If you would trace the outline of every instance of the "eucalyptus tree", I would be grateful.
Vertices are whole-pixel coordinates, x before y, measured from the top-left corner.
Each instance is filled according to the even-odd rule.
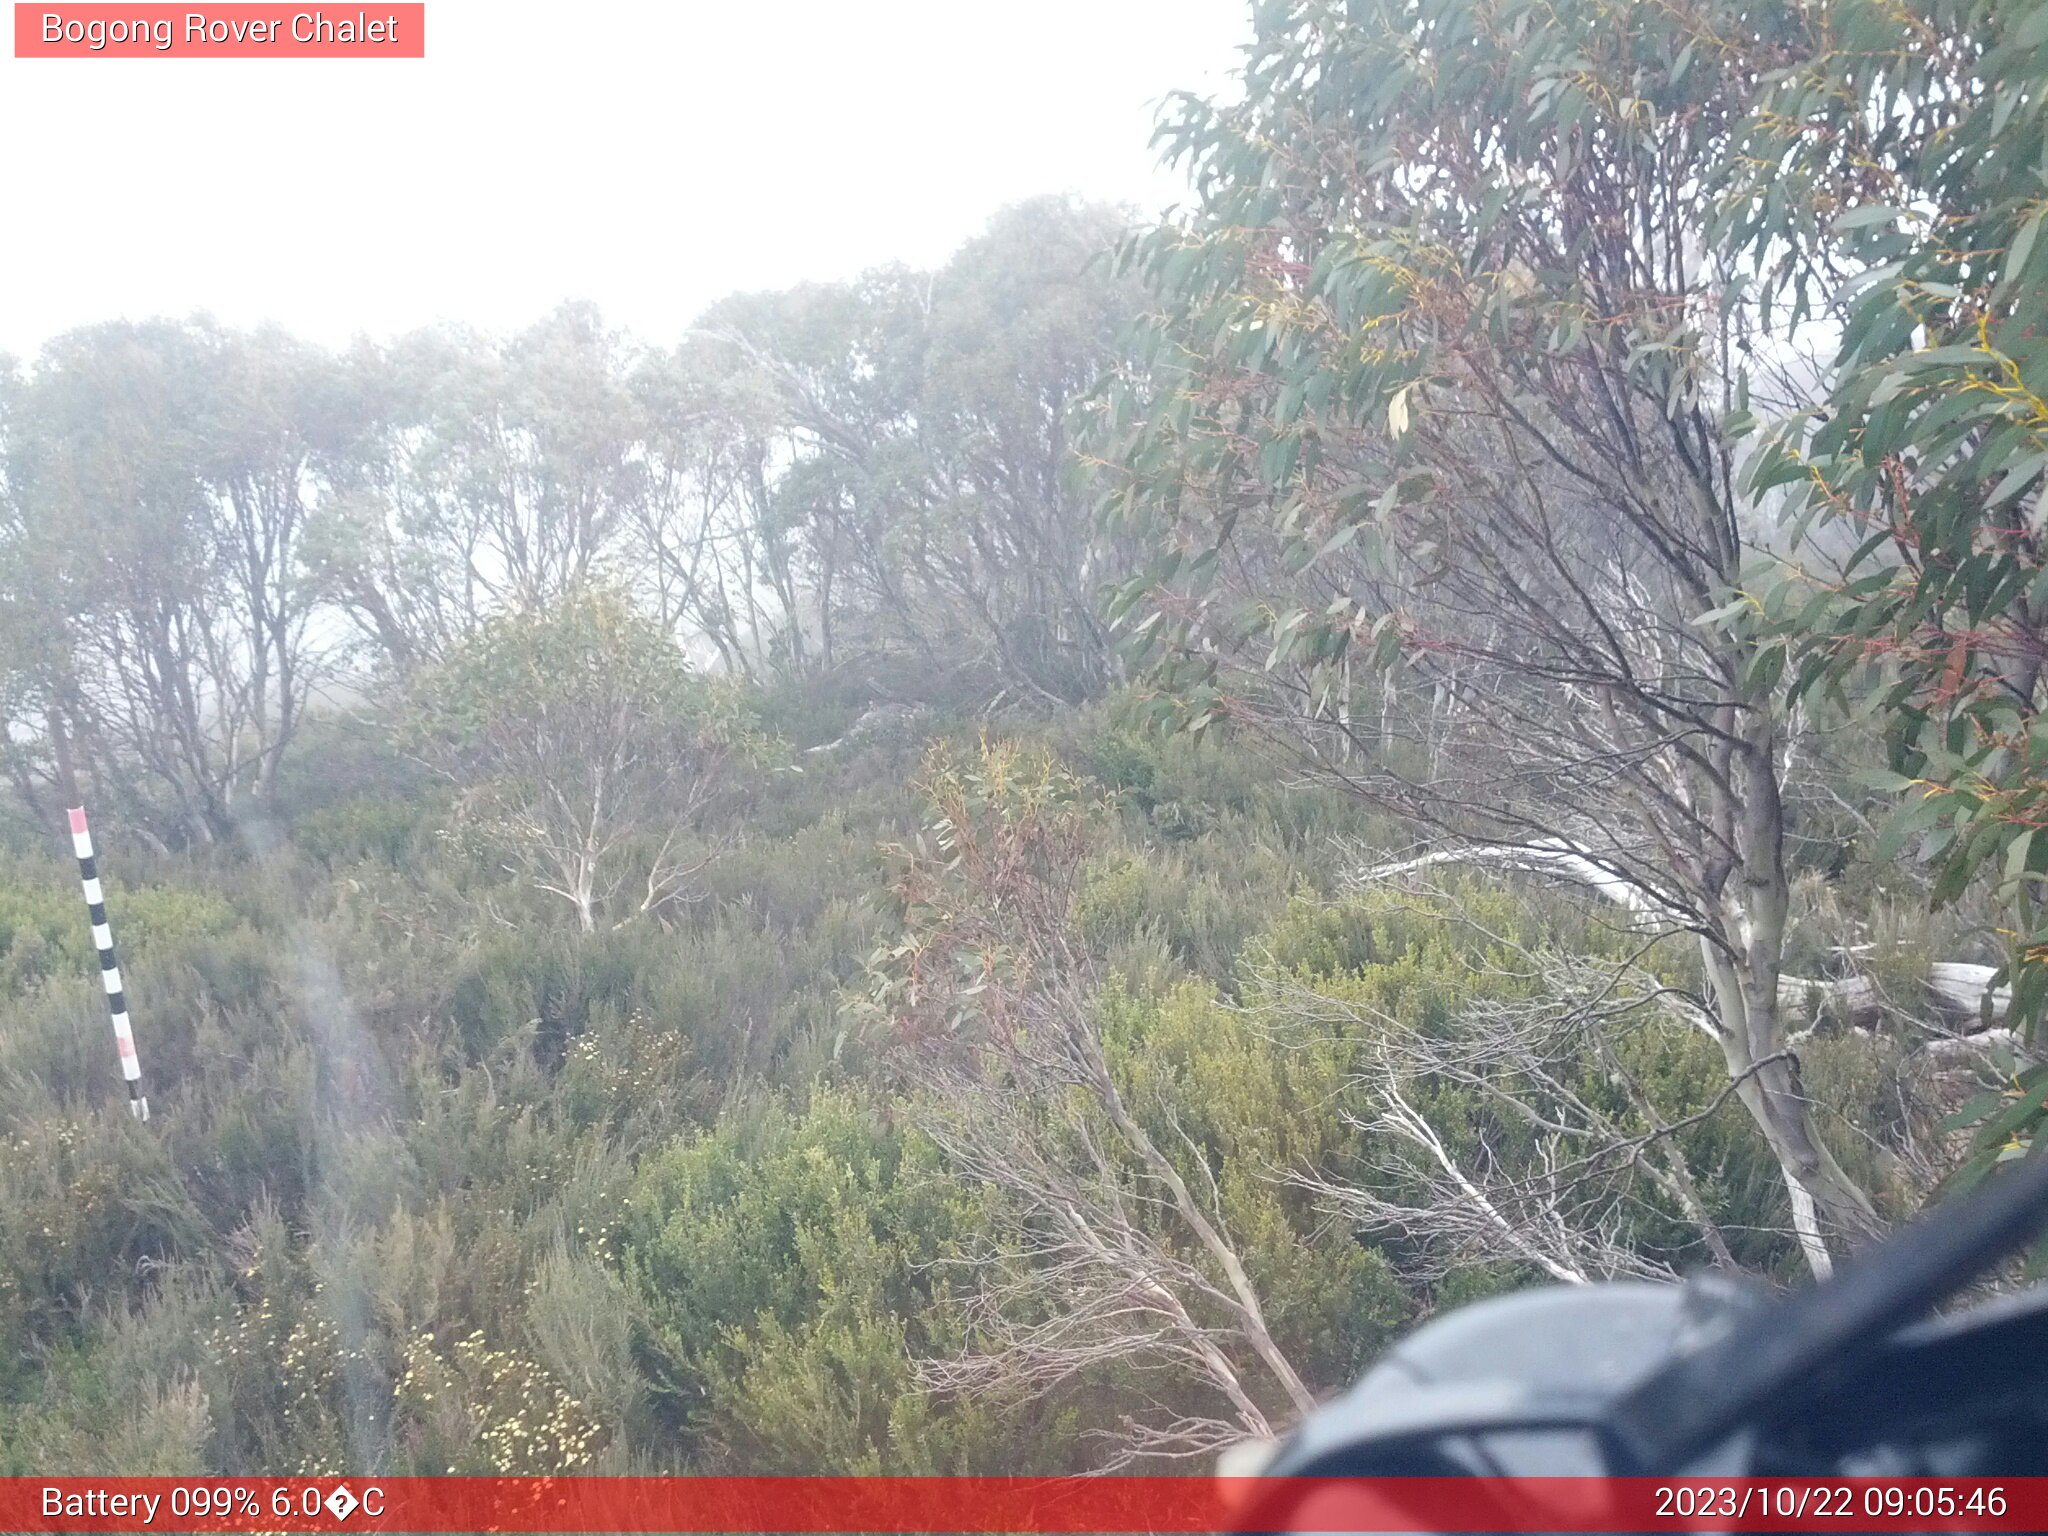
[[[1127,221],[1114,210],[1044,198],[1007,209],[935,274],[931,302],[931,341],[918,403],[931,462],[931,484],[896,546],[956,632],[980,637],[1006,679],[1071,702],[1100,689],[1116,673],[1114,652],[1100,618],[1101,552],[1084,488],[1074,474],[1071,409],[1115,358],[1118,338],[1140,307],[1135,285],[1114,275],[1105,258]]]
[[[1111,608],[1190,729],[1230,719],[1284,740],[1308,766],[1408,815],[1441,839],[1583,877],[1649,931],[1694,938],[1707,984],[1683,1009],[1724,1054],[1730,1082],[1777,1156],[1809,1263],[1825,1272],[1829,1243],[1876,1227],[1874,1203],[1830,1153],[1791,1045],[1779,987],[1789,914],[1781,772],[1787,721],[1778,668],[1735,617],[1756,515],[1738,479],[1726,339],[1746,322],[1738,273],[1710,245],[1714,169],[1730,151],[1764,74],[1808,50],[1805,10],[1721,0],[1654,6],[1607,0],[1560,8],[1527,0],[1355,0],[1342,6],[1299,0],[1262,6],[1239,101],[1181,101],[1160,132],[1199,193],[1191,214],[1136,241],[1127,256],[1158,296],[1139,365],[1103,396],[1097,430],[1109,530],[1149,551]]]
[[[1089,695],[1111,676],[1115,660],[1098,612],[1100,572],[1092,514],[1074,479],[1069,410],[1115,356],[1118,334],[1137,307],[1133,284],[1113,278],[1102,258],[1125,223],[1114,211],[1048,198],[1007,209],[939,271],[879,268],[852,282],[732,298],[705,315],[674,366],[698,382],[674,420],[694,422],[692,496],[717,488],[693,537],[662,533],[653,547],[672,587],[697,593],[717,629],[737,615],[774,628],[781,665],[803,672],[887,656],[1066,701]],[[722,584],[704,585],[711,568],[724,572]]]
[[[757,679],[800,651],[782,636],[804,616],[794,589],[787,539],[774,530],[770,479],[782,421],[774,390],[755,370],[735,365],[730,349],[719,339],[696,336],[670,352],[651,353],[639,361],[627,382],[645,427],[640,457],[646,482],[630,516],[627,580],[665,629],[713,652],[722,668]]]
[[[248,804],[264,802],[333,657],[314,619],[319,600],[304,561],[306,527],[347,424],[336,412],[329,358],[277,333],[231,334],[205,322],[101,326],[57,338],[15,386],[5,425],[11,566],[23,583],[16,626],[33,633],[30,737],[12,748],[64,779],[73,752],[105,789],[163,834],[210,841],[227,836]]]
[[[1889,835],[1896,845],[1921,832],[1938,869],[1937,900],[1955,896],[1982,870],[2000,881],[2014,919],[2015,1011],[2039,1033],[2048,1017],[2048,938],[2034,893],[2048,866],[2048,840],[2035,836],[2048,795],[2044,662],[2048,662],[2048,544],[2043,543],[2043,476],[2048,467],[2048,350],[2042,342],[2048,255],[2038,236],[2048,211],[2048,11],[2007,0],[1914,0],[1901,6],[1829,6],[1808,53],[1776,77],[1759,103],[1729,177],[1723,238],[1751,254],[1773,335],[1808,326],[1836,339],[1824,385],[1802,409],[1772,422],[1751,476],[1756,489],[1788,496],[1798,524],[1847,533],[1848,559],[1831,564],[1759,562],[1751,620],[1765,633],[1793,641],[1808,686],[1878,711],[1899,771],[1883,782],[1907,800]]]
[[[728,602],[748,605],[756,646],[773,666],[798,675],[830,670],[846,658],[848,628],[857,646],[879,626],[917,635],[897,564],[885,555],[885,542],[893,521],[916,492],[919,464],[912,433],[911,407],[923,349],[924,278],[904,267],[873,270],[845,284],[807,284],[782,292],[733,296],[700,318],[691,345],[724,375],[721,390],[738,409],[727,423],[726,451],[736,472],[726,482],[750,537],[738,544]]]
[[[2003,1060],[1999,1084],[1964,1111],[1978,1138],[1956,1182],[1965,1187],[2030,1146],[2038,1150],[2048,1081],[2048,929],[2039,890],[2048,873],[2048,735],[2043,663],[2048,661],[2048,500],[2048,353],[2042,342],[2048,251],[2039,238],[2048,210],[2048,10],[2014,0],[1910,0],[1899,5],[1837,4],[1823,9],[1809,50],[1770,82],[1728,173],[1722,239],[1751,258],[1771,336],[1780,340],[1804,327],[1833,338],[1833,355],[1813,400],[1769,423],[1751,483],[1786,498],[1795,527],[1816,529],[1849,551],[1836,561],[1759,562],[1746,622],[1798,661],[1800,687],[1881,722],[1892,761],[1873,786],[1898,797],[1883,847],[1918,845],[1940,904],[1982,887],[2002,910],[2007,959],[1986,1009],[2003,1002],[2033,1060]]]
[[[415,333],[386,347],[363,347],[351,359],[353,381],[371,416],[352,470],[317,534],[321,567],[335,601],[387,661],[403,672],[431,661],[494,615],[544,606],[589,577],[606,572],[644,490],[641,422],[628,381],[632,350],[589,306],[570,304],[502,343],[458,328]]]

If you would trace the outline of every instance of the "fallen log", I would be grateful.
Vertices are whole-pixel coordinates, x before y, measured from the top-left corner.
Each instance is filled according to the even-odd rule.
[[[1558,839],[1525,846],[1480,846],[1446,849],[1362,870],[1357,877],[1360,883],[1376,882],[1444,864],[1475,864],[1525,873],[1555,875],[1582,886],[1600,898],[1645,917],[1676,921],[1682,914],[1595,857]],[[2001,1024],[2011,1008],[2011,988],[1991,985],[1998,967],[1973,962],[1934,961],[1923,979],[1926,999],[1944,1020],[1986,1028]],[[1830,1006],[1844,1009],[1852,1022],[1874,1019],[1889,1000],[1898,1006],[1913,1006],[1907,999],[1888,999],[1875,979],[1864,973],[1824,979],[1786,974],[1779,981],[1780,1008],[1814,1017]]]
[[[1991,985],[1998,968],[1989,965],[1954,961],[1932,961],[1923,980],[1926,997],[1943,1017],[1961,1023],[2000,1024],[2011,1008],[2011,988]],[[1876,981],[1867,975],[1851,975],[1838,978],[1814,978],[1786,974],[1779,979],[1780,1008],[1818,1012],[1829,1006],[1843,1008],[1852,1019],[1866,1019],[1877,1015],[1888,1000]],[[1897,1005],[1911,1006],[1906,999],[1889,999]]]

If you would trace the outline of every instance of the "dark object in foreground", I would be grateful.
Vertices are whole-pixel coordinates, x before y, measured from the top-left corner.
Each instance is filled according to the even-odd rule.
[[[1421,1328],[1343,1395],[1307,1419],[1262,1469],[1267,1477],[1820,1476],[2012,1477],[2048,1474],[2048,1396],[2041,1391],[2040,1361],[2048,1357],[2048,1286],[1935,1320],[1933,1309],[2048,1224],[2048,1155],[2035,1154],[1970,1199],[1939,1209],[1827,1281],[1775,1303],[1754,1290],[1710,1277],[1681,1287],[1631,1283],[1548,1289],[1477,1303]],[[1285,1528],[1287,1513],[1270,1499],[1250,1512],[1243,1529]]]

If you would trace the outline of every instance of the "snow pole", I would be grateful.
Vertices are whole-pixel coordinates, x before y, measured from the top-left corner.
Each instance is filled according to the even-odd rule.
[[[148,1101],[141,1088],[141,1070],[127,1010],[123,986],[116,959],[85,810],[81,807],[69,809],[69,823],[91,925],[121,1068],[129,1096],[131,1113],[139,1120],[149,1120]]]

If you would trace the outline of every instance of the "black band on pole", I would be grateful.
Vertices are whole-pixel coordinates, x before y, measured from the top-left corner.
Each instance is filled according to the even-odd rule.
[[[141,1072],[114,948],[85,811],[80,807],[69,810],[70,827],[105,991],[121,1070],[127,1087],[131,1113],[144,1122],[149,1118],[148,1101],[141,1088]]]

